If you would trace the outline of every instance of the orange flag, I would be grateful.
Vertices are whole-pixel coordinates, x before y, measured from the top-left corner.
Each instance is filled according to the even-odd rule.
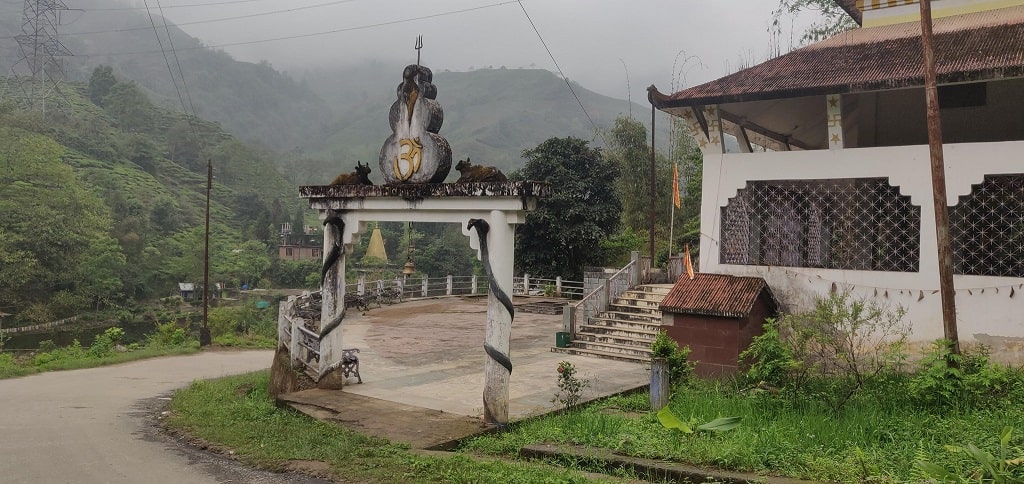
[[[679,194],[678,177],[678,164],[674,164],[673,183],[673,201],[676,208],[681,208],[681,202]]]
[[[690,280],[693,280],[695,277],[695,275],[692,263],[688,243],[685,248],[684,259],[684,263],[686,272]]]

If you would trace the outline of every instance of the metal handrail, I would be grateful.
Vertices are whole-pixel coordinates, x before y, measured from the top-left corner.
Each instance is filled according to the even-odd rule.
[[[571,317],[569,321],[569,332],[571,337],[575,335],[579,322],[585,322],[597,314],[606,311],[610,302],[629,289],[630,282],[636,278],[631,277],[623,289],[618,282],[624,277],[632,276],[637,267],[637,262],[635,258],[604,281],[577,303],[572,304]]]

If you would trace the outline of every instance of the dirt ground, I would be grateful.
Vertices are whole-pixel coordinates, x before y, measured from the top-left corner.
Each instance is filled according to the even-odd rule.
[[[362,385],[349,378],[342,390],[307,390],[283,396],[295,408],[316,418],[339,423],[360,432],[408,443],[415,448],[444,448],[454,441],[488,430],[481,426],[484,351],[483,347],[487,307],[485,296],[415,300],[351,314],[342,325],[344,348],[358,347]],[[557,410],[551,399],[557,391],[557,365],[565,359],[574,363],[582,377],[592,382],[584,401],[638,388],[650,383],[648,369],[639,364],[550,352],[557,332],[562,328],[561,316],[516,312],[512,325],[510,350],[513,367],[509,388],[509,419],[513,421]],[[518,297],[512,302],[516,305],[545,299]]]

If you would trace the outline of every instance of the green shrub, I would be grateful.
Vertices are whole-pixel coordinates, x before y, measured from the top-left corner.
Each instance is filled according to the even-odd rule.
[[[19,365],[17,363],[12,353],[4,353],[0,352],[0,374],[4,374],[12,372],[17,369]]]
[[[98,358],[110,355],[115,346],[123,340],[124,336],[124,331],[118,327],[107,328],[104,333],[96,337],[88,352],[88,356]]]
[[[959,355],[952,353],[952,342],[948,340],[934,341],[931,349],[919,363],[917,374],[910,380],[910,392],[916,403],[940,409],[952,407],[972,408],[997,400],[993,397],[1005,396],[1011,388],[1012,379],[1009,368],[989,362],[988,349],[983,346],[972,352],[966,351]]]
[[[689,362],[688,358],[690,351],[689,347],[680,348],[678,344],[675,340],[668,336],[664,330],[660,330],[651,345],[652,358],[664,358],[668,361],[671,385],[674,386],[689,381],[693,374],[693,365]]]
[[[762,334],[753,338],[751,345],[739,355],[741,363],[747,368],[744,375],[747,381],[752,384],[764,383],[776,387],[784,387],[793,383],[793,374],[802,366],[802,362],[795,359],[793,351],[783,339],[779,331],[779,321],[770,318],[765,321]]]
[[[251,305],[215,308],[208,313],[208,321],[212,336],[216,338],[230,334],[249,334],[276,339],[277,334],[276,311],[272,309],[259,309]]]
[[[186,338],[185,329],[178,327],[173,321],[165,323],[156,323],[156,331],[147,336],[147,346],[168,347],[181,346],[185,344]]]
[[[808,312],[782,315],[779,319],[778,331],[793,360],[799,365],[789,372],[786,387],[800,393],[810,393],[821,399],[837,412],[863,390],[870,388],[893,373],[900,372],[906,359],[905,345],[910,326],[902,320],[906,311],[901,307],[891,309],[868,298],[855,298],[847,290],[817,298],[814,310]]]
[[[563,361],[558,364],[556,370],[558,374],[557,381],[557,385],[559,390],[553,397],[551,402],[562,404],[565,409],[569,409],[578,404],[582,396],[582,391],[590,386],[589,380],[576,377],[576,370],[573,364],[567,361]]]
[[[40,342],[38,346],[37,351],[39,353],[51,352],[57,349],[57,347],[54,341],[50,339],[48,339]]]
[[[83,359],[88,357],[87,351],[81,346],[81,344],[76,338],[71,345],[53,350],[45,353],[37,353],[33,359],[33,365],[39,367],[45,366],[52,363],[70,360]]]

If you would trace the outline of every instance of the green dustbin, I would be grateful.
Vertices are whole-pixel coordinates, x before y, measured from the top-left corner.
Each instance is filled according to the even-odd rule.
[[[561,348],[566,348],[570,346],[570,333],[566,332],[556,332],[556,347]]]

